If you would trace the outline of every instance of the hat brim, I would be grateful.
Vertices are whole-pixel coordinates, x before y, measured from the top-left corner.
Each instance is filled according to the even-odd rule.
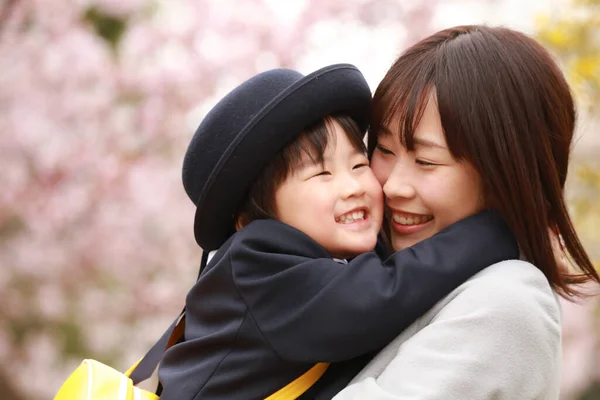
[[[368,126],[370,103],[370,90],[361,72],[354,66],[347,64],[339,64],[323,68],[308,75],[291,85],[270,102],[248,123],[227,148],[206,182],[202,196],[198,199],[194,225],[194,232],[197,243],[205,250],[215,250],[235,231],[234,215],[255,178],[272,157],[308,125],[330,114],[343,113],[353,118],[365,133]],[[242,184],[238,178],[241,173],[245,177]]]

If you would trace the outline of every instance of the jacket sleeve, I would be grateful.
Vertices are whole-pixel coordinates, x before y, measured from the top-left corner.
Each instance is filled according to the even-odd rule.
[[[470,277],[487,266],[499,261],[518,257],[518,249],[513,236],[502,219],[495,212],[485,211],[458,222],[412,247],[396,253],[383,263],[373,252],[360,255],[345,265],[332,260],[322,248],[308,237],[295,229],[274,221],[257,221],[238,233],[238,242],[230,254],[234,277],[238,290],[263,335],[282,359],[301,362],[336,361],[346,360],[383,347],[438,301]]]
[[[345,388],[333,400],[420,400],[447,399],[498,400],[558,398],[561,342],[560,311],[559,305],[544,275],[534,267],[521,261],[512,260],[489,267],[498,270],[468,282],[462,291],[439,311],[432,321],[396,349],[396,355],[380,374],[362,380]]]

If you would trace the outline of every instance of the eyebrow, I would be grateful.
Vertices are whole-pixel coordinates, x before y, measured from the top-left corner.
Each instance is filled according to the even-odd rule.
[[[379,134],[385,136],[391,136],[392,134],[392,133],[387,127],[383,126],[381,126],[379,130],[380,130]]]
[[[413,137],[413,142],[415,146],[419,146],[433,148],[437,148],[445,150],[449,149],[445,146],[434,141],[428,139]]]
[[[412,138],[413,142],[415,146],[418,146],[432,148],[437,148],[445,150],[449,150],[447,147],[437,142],[432,140],[415,137]],[[387,127],[383,126],[380,129],[380,135],[385,136],[391,136],[392,132]]]
[[[312,167],[319,166],[319,163],[317,162],[313,162],[312,160],[308,159],[309,160],[305,160],[298,162],[294,168],[296,171],[301,171]]]

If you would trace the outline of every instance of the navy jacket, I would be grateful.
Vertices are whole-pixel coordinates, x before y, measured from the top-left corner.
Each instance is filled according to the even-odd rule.
[[[372,353],[387,344],[420,316],[467,279],[487,266],[505,259],[518,258],[518,248],[513,236],[501,218],[493,212],[485,211],[454,224],[410,248],[397,252],[384,262],[373,252],[362,254],[344,264],[334,261],[325,249],[299,230],[274,220],[257,220],[236,233],[219,249],[187,296],[185,341],[170,348],[165,354],[158,370],[163,389],[161,400],[219,399],[263,399],[292,381],[318,362],[347,362],[330,367],[338,376],[326,373],[318,393],[306,393],[311,398],[331,398],[360,368]]]

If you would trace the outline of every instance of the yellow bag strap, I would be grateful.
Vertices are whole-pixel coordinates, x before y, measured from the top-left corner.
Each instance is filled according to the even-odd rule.
[[[292,400],[298,398],[317,382],[329,367],[330,363],[321,362],[316,364],[310,369],[302,375],[281,389],[266,398],[265,400]],[[129,377],[132,371],[135,369],[142,359],[142,358],[130,367],[124,374]]]
[[[265,400],[291,400],[296,399],[304,393],[320,379],[331,363],[326,363],[322,362],[316,364],[310,369],[302,375],[275,393],[267,397]]]
[[[295,400],[303,394],[319,380],[328,368],[331,363],[322,362],[316,364],[302,375],[291,382],[281,389],[266,398],[265,400]],[[183,336],[185,328],[185,308],[174,324],[167,343],[165,347],[167,349],[174,345]],[[148,354],[136,362],[124,373],[127,377],[131,377],[131,375]],[[163,340],[162,339],[153,347],[155,347]]]

